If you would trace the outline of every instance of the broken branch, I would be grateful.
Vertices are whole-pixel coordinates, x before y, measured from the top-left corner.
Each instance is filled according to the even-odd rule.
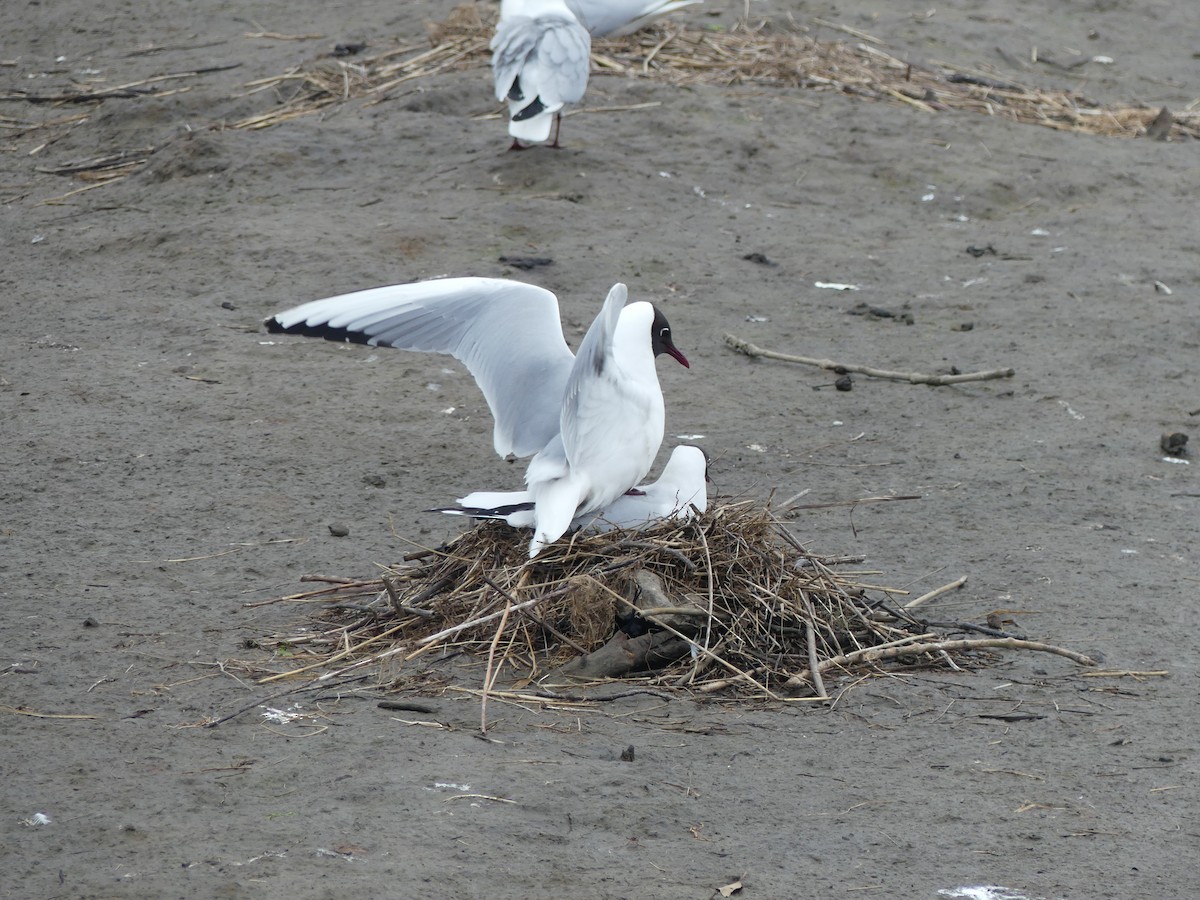
[[[988,380],[1011,377],[1015,374],[1015,370],[1010,368],[968,373],[944,375],[932,375],[914,372],[908,373],[879,369],[868,366],[837,362],[833,360],[812,358],[781,353],[762,348],[731,334],[725,334],[724,343],[733,350],[752,358],[762,358],[813,366],[840,374],[855,373],[877,378],[900,381],[916,384],[946,385],[972,381]]]

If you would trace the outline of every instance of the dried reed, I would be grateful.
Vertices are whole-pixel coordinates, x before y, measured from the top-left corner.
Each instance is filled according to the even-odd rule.
[[[840,92],[865,99],[898,102],[928,113],[963,110],[1056,129],[1110,136],[1134,137],[1148,134],[1163,139],[1200,138],[1200,125],[1194,112],[1172,114],[1141,106],[1105,106],[1071,90],[1035,88],[999,80],[985,72],[966,70],[945,64],[920,64],[902,59],[884,50],[881,41],[848,28],[822,23],[861,39],[856,42],[818,41],[792,22],[783,27],[765,23],[754,29],[741,27],[728,32],[704,31],[666,20],[628,37],[593,41],[592,63],[595,71],[682,85],[757,86]],[[329,59],[248,85],[252,91],[274,89],[284,98],[278,107],[234,124],[237,128],[263,128],[360,97],[378,103],[412,80],[449,71],[485,66],[490,58],[488,44],[494,29],[495,10],[469,3],[455,8],[445,22],[429,26],[429,50],[406,44],[351,59]]]

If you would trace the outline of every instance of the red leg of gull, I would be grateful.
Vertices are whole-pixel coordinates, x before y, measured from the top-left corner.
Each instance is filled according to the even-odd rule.
[[[526,149],[523,145],[521,145],[518,139],[514,138],[512,145],[509,147],[509,151],[520,151]]]
[[[554,139],[550,146],[555,149],[560,149],[559,138],[559,133],[561,126],[561,121],[562,115],[561,112],[556,114],[555,121],[555,126]]]

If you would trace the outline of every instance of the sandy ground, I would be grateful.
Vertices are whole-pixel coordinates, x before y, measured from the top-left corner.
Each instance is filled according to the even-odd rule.
[[[936,897],[966,886],[1003,885],[1020,898],[1189,897],[1200,893],[1197,773],[1198,466],[1163,461],[1160,432],[1197,430],[1197,144],[1087,136],[810,91],[671,86],[596,74],[585,106],[661,105],[569,118],[562,150],[509,153],[483,68],[419,80],[378,106],[349,105],[257,132],[219,126],[270,108],[277,95],[243,88],[354,41],[417,41],[449,2],[150,2],[141,4],[15,3],[0,45],[4,89],[54,90],[92,69],[111,86],[205,66],[239,65],[186,80],[187,92],[80,108],[3,102],[0,274],[6,317],[0,336],[0,568],[3,776],[0,797],[0,893],[6,897],[704,897],[740,878],[743,897]],[[500,707],[491,744],[477,739],[478,701],[456,693],[432,697],[433,717],[379,710],[371,693],[283,699],[316,717],[272,725],[258,708],[213,730],[196,726],[268,695],[236,661],[270,662],[243,642],[299,623],[295,608],[244,605],[294,590],[303,573],[363,574],[457,528],[427,509],[472,488],[514,484],[520,471],[492,456],[487,409],[466,372],[444,359],[264,336],[260,320],[297,302],[368,286],[445,274],[507,275],[500,256],[551,256],[554,265],[521,276],[557,291],[574,341],[616,279],[663,305],[693,369],[661,365],[669,446],[688,433],[715,456],[716,488],[730,496],[805,495],[812,504],[885,494],[920,494],[920,501],[806,512],[794,527],[816,552],[865,554],[883,582],[922,592],[966,574],[967,587],[935,605],[949,619],[1012,608],[1021,631],[1101,656],[1107,669],[1169,672],[1166,677],[1089,678],[1062,658],[1010,654],[989,670],[844,682],[833,709],[633,698],[573,713]],[[755,15],[828,20],[865,31],[914,59],[941,59],[1049,87],[1082,86],[1093,99],[1184,107],[1198,96],[1195,8],[1168,1],[943,2],[753,2]],[[936,389],[859,377],[850,393],[812,389],[833,380],[820,370],[749,360],[723,348],[726,331],[781,351],[908,370],[1016,368],[1015,379]],[[48,204],[87,183],[37,169],[150,145],[161,148],[137,175]],[[711,0],[685,20],[730,27],[743,4]],[[846,314],[859,301],[912,314],[912,325]],[[13,125],[85,113],[86,123],[28,133]],[[1052,65],[1082,55],[1111,56],[1113,64]],[[249,36],[259,32],[321,36],[300,42]],[[815,282],[856,283],[854,294],[813,287]]]

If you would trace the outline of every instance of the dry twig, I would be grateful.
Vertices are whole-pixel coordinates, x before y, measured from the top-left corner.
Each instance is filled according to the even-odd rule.
[[[764,358],[813,366],[840,374],[855,373],[877,378],[900,381],[916,384],[944,385],[1012,377],[1016,371],[1010,368],[968,373],[944,375],[931,375],[919,373],[908,373],[884,370],[862,365],[835,362],[829,359],[819,359],[786,354],[761,348],[750,342],[727,333],[724,337],[725,344],[735,351],[752,358]]]

